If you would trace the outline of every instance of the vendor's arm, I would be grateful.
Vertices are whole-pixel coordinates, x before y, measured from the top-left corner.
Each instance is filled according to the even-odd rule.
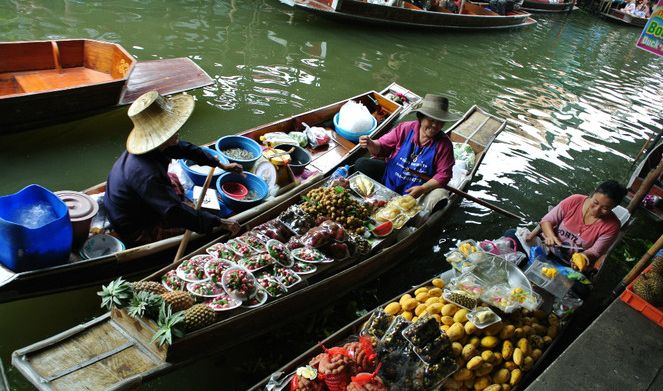
[[[442,185],[435,179],[430,179],[430,180],[421,185],[411,187],[406,190],[406,193],[410,195],[415,198],[419,198],[420,196],[424,195],[433,190],[440,187]]]
[[[576,201],[577,195],[567,197],[563,200],[545,215],[540,222],[545,244],[549,246],[562,245],[563,243],[557,234],[557,229],[564,219],[567,212],[571,210]]]
[[[555,231],[553,224],[549,221],[542,220],[540,223],[545,244],[549,246],[558,246],[563,244],[557,235]]]
[[[606,232],[600,235],[598,238],[590,248],[586,249],[582,252],[588,259],[592,263],[594,262],[604,254],[606,254],[608,250],[611,245],[616,239],[619,234],[620,227],[618,223],[606,230]]]
[[[398,148],[404,143],[407,137],[407,133],[413,126],[412,121],[401,123],[377,140],[374,140],[375,146],[374,151],[368,150],[374,157],[388,157]]]
[[[142,183],[141,196],[146,203],[161,217],[164,222],[166,227],[179,227],[188,229],[196,232],[203,233],[211,232],[214,227],[218,226],[221,222],[220,218],[210,213],[200,210],[196,210],[182,202],[170,183],[163,180],[163,178],[154,178]]]

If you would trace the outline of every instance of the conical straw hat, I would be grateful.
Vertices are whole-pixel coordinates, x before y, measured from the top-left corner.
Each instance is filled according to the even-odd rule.
[[[143,154],[157,148],[173,136],[189,118],[194,108],[194,99],[191,95],[182,94],[166,98],[162,97],[157,91],[150,91],[140,96],[130,107],[128,111],[128,116],[132,120],[134,127],[128,137],[126,145],[127,151],[133,154]]]

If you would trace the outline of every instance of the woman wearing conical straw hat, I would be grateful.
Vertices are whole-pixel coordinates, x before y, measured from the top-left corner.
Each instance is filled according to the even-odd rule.
[[[219,226],[235,234],[240,229],[236,221],[223,219],[207,211],[197,210],[185,203],[181,187],[167,171],[171,159],[189,159],[197,164],[220,168],[229,171],[242,173],[242,166],[236,163],[226,164],[222,163],[199,147],[179,139],[179,130],[191,115],[194,105],[194,97],[184,94],[164,98],[155,91],[151,91],[138,98],[129,108],[128,114],[134,125],[126,143],[126,149],[114,164],[108,177],[104,204],[113,228],[127,245],[132,246],[150,243],[183,233],[187,229],[201,233],[206,233]]]

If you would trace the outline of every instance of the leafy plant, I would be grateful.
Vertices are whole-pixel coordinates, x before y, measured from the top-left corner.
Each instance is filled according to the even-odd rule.
[[[116,280],[112,281],[106,286],[102,286],[102,290],[96,293],[102,298],[101,306],[111,310],[114,308],[121,308],[127,305],[128,302],[132,295],[131,285],[120,277]]]
[[[154,316],[158,315],[160,306],[163,301],[162,296],[146,291],[140,291],[133,296],[131,300],[127,311],[130,316],[136,318],[142,317],[146,314],[149,316]]]
[[[183,323],[185,316],[185,311],[180,311],[173,314],[171,307],[162,302],[160,309],[157,324],[159,328],[151,339],[151,342],[158,342],[158,346],[168,345],[172,344],[173,337],[181,338],[185,333],[177,326]]]

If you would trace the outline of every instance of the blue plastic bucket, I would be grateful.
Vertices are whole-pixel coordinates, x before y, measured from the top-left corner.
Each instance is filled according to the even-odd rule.
[[[245,210],[260,204],[269,194],[269,189],[267,184],[259,177],[249,172],[245,172],[246,177],[240,174],[232,173],[224,173],[217,179],[216,188],[217,192],[223,204],[234,211],[237,212]],[[241,200],[232,198],[224,193],[222,189],[222,185],[227,182],[238,182],[246,186],[250,193],[255,191],[256,197],[250,200],[241,199]]]
[[[60,198],[47,189],[38,185],[32,184],[14,194],[0,197],[0,262],[6,267],[15,272],[19,272],[59,265],[68,261],[73,239],[73,231],[68,212],[68,208]]]
[[[333,122],[336,132],[344,138],[355,143],[359,142],[359,137],[364,135],[368,135],[376,129],[377,125],[377,120],[372,116],[372,125],[370,129],[366,131],[362,132],[351,132],[342,128],[338,125],[339,117],[340,113],[337,113],[333,118]]]
[[[195,185],[199,186],[203,186],[207,176],[208,170],[207,173],[199,172],[190,168],[190,166],[197,164],[190,160],[182,159],[179,162],[182,168],[186,173]],[[200,147],[205,151],[213,156],[218,157],[221,163],[228,164],[229,162],[227,158],[220,152],[211,148],[205,147]],[[217,180],[217,179],[224,171],[219,171],[221,172],[213,174],[213,180]]]
[[[229,161],[238,163],[242,165],[245,171],[251,170],[256,161],[262,156],[262,149],[257,142],[247,137],[233,135],[231,136],[225,136],[220,138],[215,145],[216,149]],[[241,148],[251,153],[254,157],[251,159],[239,159],[233,158],[224,153],[223,150],[230,148]]]

